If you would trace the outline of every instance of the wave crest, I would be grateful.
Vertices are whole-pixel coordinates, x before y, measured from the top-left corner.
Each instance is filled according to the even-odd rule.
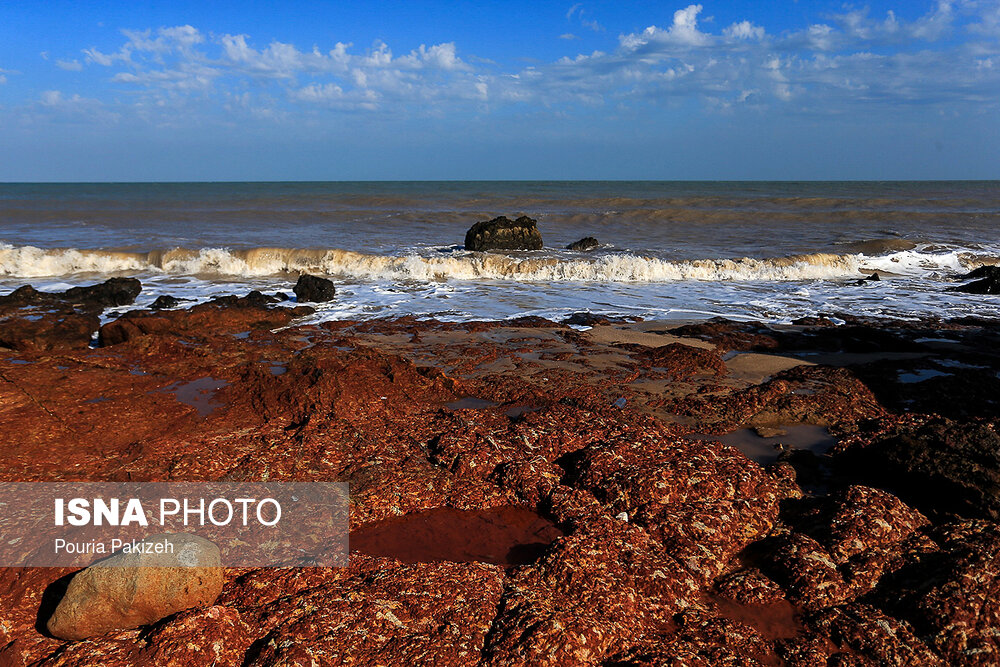
[[[24,278],[63,276],[85,273],[143,273],[219,277],[254,277],[308,271],[349,279],[437,281],[454,280],[485,280],[538,282],[665,282],[691,280],[714,281],[782,281],[851,278],[859,276],[864,269],[903,273],[961,269],[964,263],[959,253],[931,254],[908,250],[877,257],[854,254],[815,253],[773,258],[706,259],[674,261],[627,253],[608,254],[588,259],[565,259],[553,256],[523,258],[499,254],[458,252],[443,256],[401,255],[375,255],[339,249],[303,249],[270,247],[236,250],[221,248],[156,250],[145,253],[86,249],[49,249],[0,245],[0,275]]]

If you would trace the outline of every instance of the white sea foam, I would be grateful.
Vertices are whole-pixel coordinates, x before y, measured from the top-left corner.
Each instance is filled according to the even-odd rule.
[[[347,281],[414,281],[418,282],[477,281],[634,283],[663,283],[681,281],[750,281],[771,282],[852,279],[871,271],[911,277],[938,274],[956,274],[967,270],[970,264],[982,262],[984,256],[957,250],[936,253],[906,250],[880,255],[816,253],[764,259],[753,258],[670,260],[631,253],[610,253],[584,259],[540,253],[530,257],[458,251],[452,253],[380,255],[333,249],[257,248],[239,251],[224,248],[178,249],[142,253],[107,250],[73,249],[48,249],[0,244],[0,276],[15,278],[68,278],[80,274],[149,274],[171,276],[195,276],[222,281],[250,279],[305,271],[329,275]]]
[[[608,254],[591,259],[564,259],[556,256],[514,257],[498,254],[457,252],[448,256],[396,255],[376,255],[336,249],[324,250],[265,248],[242,250],[211,248],[196,250],[177,249],[144,253],[79,249],[43,249],[30,246],[15,247],[7,244],[0,246],[0,275],[25,278],[66,276],[82,273],[108,274],[146,272],[193,276],[246,277],[264,276],[288,272],[311,271],[349,279],[439,281],[495,280],[533,282],[566,281],[589,282],[663,282],[683,280],[737,280],[776,281],[846,278],[858,275],[863,265],[863,255],[819,253],[767,259],[706,259],[674,261],[628,253]]]

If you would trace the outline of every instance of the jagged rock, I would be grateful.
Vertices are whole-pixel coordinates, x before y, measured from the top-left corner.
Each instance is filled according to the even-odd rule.
[[[64,595],[45,626],[52,635],[62,639],[77,640],[150,624],[177,612],[213,604],[223,588],[223,574],[218,546],[198,536],[179,533],[155,535],[145,538],[144,543],[173,545],[173,553],[150,554],[120,552],[79,572],[72,578]]]
[[[583,252],[592,250],[597,248],[600,246],[600,242],[596,238],[588,236],[568,245],[567,248],[569,250]]]
[[[93,308],[101,308],[126,305],[133,303],[141,291],[141,283],[138,279],[117,277],[96,285],[74,287],[60,293],[52,293],[40,292],[29,285],[22,286],[8,295],[0,296],[0,306],[23,306],[45,304],[72,303]]]
[[[316,303],[327,302],[333,299],[335,295],[335,290],[334,283],[329,279],[307,274],[301,274],[298,279],[293,289],[297,299],[300,302],[311,302]]]
[[[897,493],[905,500],[925,512],[955,513],[971,518],[1000,519],[1000,435],[986,425],[973,423],[965,424],[939,419],[915,428],[905,428],[865,446],[853,448],[838,458],[838,463],[845,473],[882,485]]]
[[[140,281],[133,278],[112,278],[98,285],[75,287],[61,293],[40,292],[27,284],[0,298],[0,346],[20,351],[39,350],[79,349],[88,347],[94,333],[100,325],[99,315],[107,307],[127,305],[133,302],[142,289]]]
[[[62,299],[95,304],[106,307],[120,306],[132,304],[142,290],[141,282],[137,279],[117,277],[108,280],[98,285],[71,288],[62,293]]]
[[[984,278],[989,278],[1000,279],[1000,265],[983,265],[969,272],[962,277],[963,280],[970,280]]]
[[[984,265],[962,276],[962,280],[973,280],[973,282],[962,285],[949,288],[948,291],[959,292],[974,294],[1000,294],[1000,266],[988,265]]]
[[[230,308],[264,308],[282,300],[275,296],[264,294],[258,290],[253,290],[243,297],[238,297],[234,295],[228,295],[217,297],[209,301],[208,304]]]
[[[503,216],[491,220],[479,222],[472,226],[468,231],[465,238],[465,249],[473,251],[508,250],[540,250],[543,246],[542,237],[537,227],[537,221],[527,216],[522,216],[513,221]]]

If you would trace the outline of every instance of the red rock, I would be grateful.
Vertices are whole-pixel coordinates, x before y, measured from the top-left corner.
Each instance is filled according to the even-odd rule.
[[[47,313],[49,308],[24,308],[4,313],[0,312],[0,346],[19,351],[40,351],[74,349],[84,349],[88,347],[94,334],[100,325],[100,320],[97,314],[80,312],[66,308],[58,309],[57,314]]]
[[[940,493],[912,503],[833,467],[829,495],[810,496],[800,488],[793,466],[784,461],[765,469],[723,444],[687,440],[688,433],[799,423],[828,424],[840,440],[833,458],[926,424],[928,417],[889,414],[865,372],[817,366],[791,369],[759,384],[715,373],[717,353],[612,345],[538,318],[512,322],[442,323],[404,319],[295,325],[301,311],[275,308],[264,295],[172,311],[130,313],[105,329],[107,347],[2,353],[0,478],[18,480],[349,480],[352,530],[373,530],[377,523],[442,508],[491,516],[512,505],[549,517],[566,535],[539,549],[534,562],[519,567],[446,561],[408,564],[354,553],[349,568],[228,569],[218,604],[165,617],[151,626],[68,643],[42,635],[35,626],[45,591],[66,571],[0,569],[0,660],[29,664],[199,663],[207,656],[221,664],[291,664],[335,662],[469,664],[724,664],[859,665],[940,659],[947,664],[991,664],[996,654],[998,533],[994,520],[953,521],[937,508]],[[823,339],[828,345],[908,345],[937,326],[989,348],[991,323],[899,324],[887,336],[865,330],[886,325],[860,322]],[[743,336],[748,344],[804,349],[805,334],[725,324],[718,333]],[[480,409],[448,407],[465,396],[483,399]]]

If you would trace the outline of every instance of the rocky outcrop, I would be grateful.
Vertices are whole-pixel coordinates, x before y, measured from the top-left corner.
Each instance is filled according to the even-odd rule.
[[[293,289],[295,296],[299,302],[304,302],[319,303],[331,301],[335,295],[335,287],[333,282],[329,279],[308,274],[301,274],[298,279]]]
[[[50,637],[38,623],[66,569],[0,568],[0,665],[210,664],[239,666],[326,662],[486,665],[533,664],[989,665],[997,663],[1000,615],[1000,541],[992,483],[995,406],[989,402],[1000,325],[989,321],[871,323],[838,315],[802,320],[792,328],[717,321],[693,325],[685,331],[716,343],[715,350],[685,346],[670,332],[620,322],[583,332],[538,318],[460,323],[413,319],[295,323],[299,309],[278,307],[264,294],[173,310],[133,311],[105,327],[107,348],[0,352],[0,476],[6,480],[342,480],[351,483],[351,526],[356,548],[346,568],[227,569],[220,597],[145,625],[73,642]],[[698,438],[754,426],[782,427],[822,423],[839,442],[826,454],[802,451],[763,467],[736,446]],[[946,420],[886,406],[887,397],[926,384],[898,382],[900,369],[914,372],[939,360],[969,392],[958,397],[973,416]],[[858,349],[837,367],[815,363],[747,380],[720,350],[740,348],[772,352]],[[931,388],[917,404],[945,409],[957,400]]]
[[[263,294],[254,290],[244,297],[224,296],[186,310],[131,311],[100,327],[98,341],[101,346],[115,345],[144,336],[152,335],[205,337],[213,334],[213,327],[218,326],[241,333],[268,327],[284,326],[295,318],[312,313],[313,309],[307,306],[270,308],[281,299],[277,297]]]
[[[133,278],[112,278],[98,285],[75,287],[60,293],[39,292],[29,285],[23,286],[9,294],[0,297],[0,346],[19,351],[61,350],[86,348],[100,325],[100,315],[105,308],[132,304],[141,291],[141,282]]]
[[[59,308],[43,315],[35,308],[24,308],[0,315],[0,346],[19,351],[37,351],[75,349],[83,349],[89,346],[93,336],[100,326],[100,315],[90,312],[80,312],[71,308]]]
[[[1000,435],[987,424],[961,423],[940,419],[888,433],[872,442],[852,448],[838,458],[838,463],[847,473],[891,489],[916,507],[931,511],[954,513],[964,517],[1000,520]]]
[[[540,250],[543,246],[542,237],[537,227],[537,221],[527,216],[522,216],[513,221],[504,216],[500,216],[491,220],[477,223],[468,230],[465,239],[465,249],[473,251],[514,250]]]
[[[218,546],[193,534],[155,534],[142,541],[150,545],[164,545],[163,553],[120,552],[79,572],[72,578],[64,595],[46,625],[49,632],[59,639],[77,640],[150,624],[177,612],[213,604],[223,588],[223,574]]]
[[[588,236],[570,244],[567,247],[568,250],[583,252],[590,251],[600,247],[600,243],[596,238]]]
[[[1000,294],[1000,266],[988,265],[984,265],[968,273],[961,278],[964,280],[972,280],[974,281],[963,285],[950,288],[949,291],[961,292],[975,294]]]
[[[61,293],[51,293],[39,292],[28,284],[4,296],[0,296],[0,307],[12,307],[48,304],[61,304],[70,305],[75,304],[92,309],[128,305],[134,302],[142,288],[140,281],[134,278],[119,278],[110,279],[98,285],[74,287]]]

